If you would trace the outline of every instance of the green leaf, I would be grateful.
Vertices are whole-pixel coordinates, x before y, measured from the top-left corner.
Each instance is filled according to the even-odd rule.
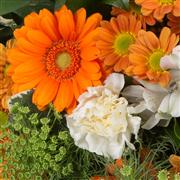
[[[174,132],[177,138],[180,140],[180,125],[177,119],[174,119],[175,123],[174,124]]]
[[[61,6],[65,4],[67,0],[55,0],[55,10],[59,9]]]
[[[123,8],[121,9],[129,10],[129,0],[102,0],[103,3],[113,6]]]
[[[31,1],[29,0],[0,0],[0,15],[6,14],[10,12],[12,12],[26,5]]]
[[[8,115],[5,113],[1,111],[0,112],[0,126],[5,125],[8,121]]]

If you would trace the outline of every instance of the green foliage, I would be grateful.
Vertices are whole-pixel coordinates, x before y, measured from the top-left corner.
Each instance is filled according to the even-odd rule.
[[[8,115],[4,112],[0,111],[0,126],[2,126],[2,125],[7,123],[8,119]]]
[[[129,0],[103,0],[101,1],[109,5],[122,8],[122,9],[129,10],[130,6],[129,8]]]
[[[63,115],[55,111],[51,104],[44,112],[40,112],[31,102],[32,94],[31,90],[28,93],[18,96],[11,101],[11,108],[10,121],[6,124],[2,126],[0,140],[9,139],[0,146],[1,158],[1,162],[6,161],[6,162],[3,166],[3,177],[7,178],[9,174],[11,179],[21,180],[32,179],[63,179],[65,178],[70,179],[77,177],[87,178],[94,174],[99,173],[104,174],[104,165],[105,159],[102,157],[78,148],[73,141],[66,126],[66,123]]]
[[[174,119],[174,133],[179,140],[180,142],[180,124],[177,119]]]
[[[31,1],[29,0],[0,0],[0,15],[6,14],[10,12],[14,11],[26,5]]]

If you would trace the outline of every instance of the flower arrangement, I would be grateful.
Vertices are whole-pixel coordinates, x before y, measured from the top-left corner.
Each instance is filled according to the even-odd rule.
[[[0,18],[0,24],[4,30],[9,30],[9,38],[2,33],[0,49],[0,180],[44,180],[67,179],[114,180],[119,179],[124,180],[180,180],[180,174],[180,42],[180,0],[174,0],[101,0],[97,2],[93,0],[81,1],[70,0],[65,1],[53,0],[36,1],[32,2],[19,0],[19,5],[15,4],[13,8],[4,1],[0,10]]]

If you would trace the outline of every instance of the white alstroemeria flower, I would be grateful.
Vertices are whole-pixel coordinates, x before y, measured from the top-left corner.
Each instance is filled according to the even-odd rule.
[[[139,113],[144,111],[143,115],[147,116],[148,120],[146,122],[142,127],[142,128],[149,129],[153,128],[154,126],[158,124],[162,126],[167,126],[169,123],[171,118],[174,117],[179,117],[180,115],[180,46],[175,47],[171,55],[166,56],[162,57],[160,62],[161,68],[170,70],[171,74],[171,82],[170,82],[168,87],[164,88],[163,88],[159,85],[155,85],[151,83],[149,83],[145,81],[139,81],[144,87],[137,85],[139,86],[130,86],[126,88],[122,94],[126,97],[128,98],[128,100],[135,103],[138,100],[134,98],[138,98],[139,103],[134,110]]]
[[[71,115],[66,116],[68,126],[70,133],[74,140],[76,145],[81,148],[97,153],[99,155],[103,155],[107,157],[111,157],[115,159],[120,158],[122,154],[126,143],[130,148],[135,149],[134,145],[130,142],[131,134],[134,134],[136,139],[140,126],[141,118],[136,116],[132,116],[128,111],[128,101],[123,97],[119,97],[120,92],[124,86],[124,77],[122,74],[112,73],[107,79],[104,86],[89,87],[87,91],[80,96],[78,100],[79,104],[76,108]]]

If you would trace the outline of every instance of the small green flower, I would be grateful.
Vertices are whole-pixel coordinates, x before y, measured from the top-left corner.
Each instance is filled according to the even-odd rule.
[[[22,127],[22,125],[18,123],[14,123],[16,124],[13,124],[13,128],[17,131],[20,131]]]
[[[18,111],[24,114],[26,114],[30,112],[30,111],[29,107],[24,107],[20,106],[19,108],[18,106]]]
[[[25,134],[29,134],[30,133],[30,129],[26,127],[23,127],[23,133]]]
[[[45,125],[49,123],[51,121],[47,118],[41,118],[40,121],[43,125]]]
[[[69,136],[67,131],[60,131],[58,135],[58,138],[63,141],[67,141]]]
[[[162,170],[158,172],[158,177],[157,175],[158,179],[159,180],[168,180],[168,171],[166,170]]]
[[[130,176],[132,172],[132,168],[130,166],[126,166],[126,165],[122,167],[120,171],[120,173],[124,176]]]
[[[55,144],[51,144],[47,147],[52,151],[55,151],[57,149],[57,145]]]

